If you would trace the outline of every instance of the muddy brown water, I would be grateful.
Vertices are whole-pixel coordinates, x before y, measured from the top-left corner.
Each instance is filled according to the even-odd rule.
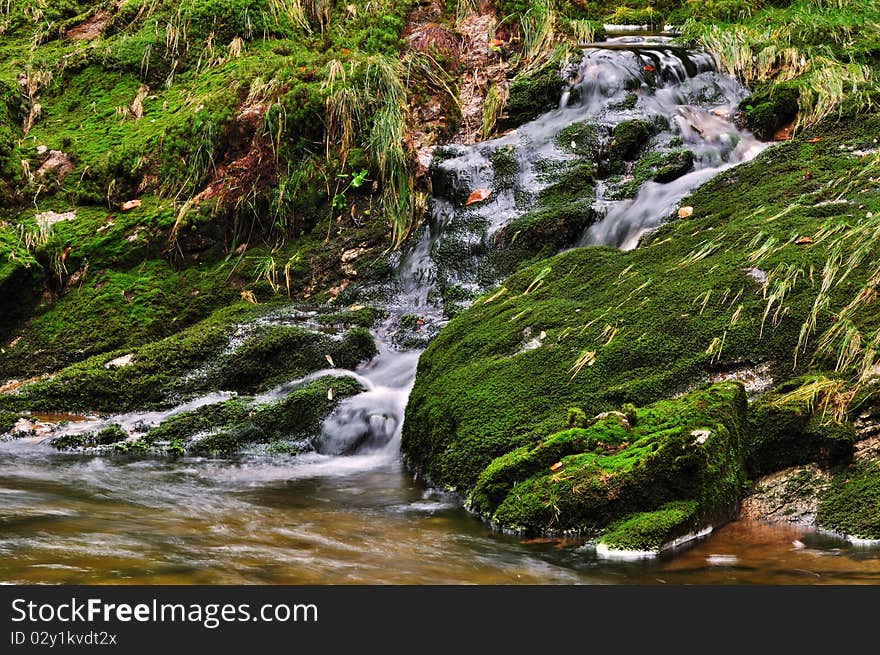
[[[236,460],[131,460],[53,453],[46,445],[15,441],[0,443],[0,581],[9,583],[284,584],[577,584],[873,584],[880,583],[880,549],[856,549],[845,542],[795,527],[743,522],[728,524],[689,550],[659,560],[627,563],[598,560],[589,546],[575,541],[528,539],[499,534],[463,510],[457,500],[414,483],[399,461],[362,457],[251,458]]]

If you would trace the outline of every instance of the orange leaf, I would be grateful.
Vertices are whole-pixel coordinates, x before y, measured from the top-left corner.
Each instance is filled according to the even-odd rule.
[[[810,237],[800,237],[802,238],[798,238],[795,242],[796,245],[807,245],[812,244],[814,243],[814,239]]]
[[[815,137],[807,140],[808,143],[816,143],[822,141],[822,137]]]
[[[563,465],[561,461],[559,461],[549,467],[550,471],[555,471],[562,467]]]
[[[130,200],[123,203],[121,207],[123,211],[127,211],[136,208],[142,205],[141,200],[136,199],[134,200]]]
[[[466,201],[466,206],[484,201],[486,199],[491,195],[491,190],[484,188],[479,188],[471,192]]]
[[[655,68],[653,66],[649,65],[645,65],[644,68],[645,71],[650,72],[654,72],[655,70]]]
[[[498,39],[492,39],[488,41],[488,44],[493,47],[498,47],[502,46],[504,42],[502,40]]]

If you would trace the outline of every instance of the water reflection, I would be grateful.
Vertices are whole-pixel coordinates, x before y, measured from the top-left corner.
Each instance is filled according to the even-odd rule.
[[[717,531],[712,537],[674,558],[654,562],[624,563],[599,561],[589,548],[575,541],[519,538],[497,534],[462,509],[456,498],[416,485],[397,461],[375,468],[320,475],[321,455],[311,462],[280,458],[250,458],[237,461],[190,459],[174,462],[88,458],[51,452],[46,445],[17,442],[0,443],[0,581],[21,583],[266,584],[345,584],[349,583],[442,584],[698,583],[724,584],[880,583],[880,550],[860,550],[839,541],[792,527],[735,522]]]

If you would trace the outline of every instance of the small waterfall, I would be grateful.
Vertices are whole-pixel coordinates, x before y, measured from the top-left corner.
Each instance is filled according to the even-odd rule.
[[[625,249],[635,247],[644,233],[663,224],[686,193],[725,168],[755,156],[764,146],[751,135],[737,128],[730,119],[747,91],[731,78],[718,73],[710,53],[685,50],[664,37],[625,36],[584,47],[582,60],[561,72],[568,81],[557,108],[496,139],[470,146],[439,147],[432,168],[434,192],[429,219],[407,250],[399,256],[391,289],[381,303],[389,315],[373,332],[380,354],[356,371],[329,368],[281,385],[254,398],[254,404],[273,402],[313,380],[326,375],[354,377],[366,390],[341,401],[313,442],[318,455],[304,458],[304,465],[332,475],[357,468],[350,455],[358,455],[368,466],[397,461],[406,405],[424,344],[447,322],[443,295],[454,289],[464,298],[488,290],[501,280],[486,273],[483,265],[497,232],[534,207],[541,192],[554,182],[554,173],[581,161],[559,134],[576,124],[588,125],[595,135],[596,194],[592,206],[599,219],[585,230],[577,245],[612,245]],[[647,180],[630,198],[620,197],[620,187],[633,180],[633,169],[602,175],[603,157],[612,145],[614,126],[635,119],[655,127],[647,150],[661,154],[685,150],[692,154],[693,169],[669,181]],[[77,423],[54,433],[85,432],[116,423],[133,432],[141,432],[175,414],[228,399],[231,395],[216,392],[166,412],[142,412]],[[404,337],[416,324],[419,336],[415,344]]]
[[[560,131],[581,121],[595,125],[604,149],[615,125],[627,120],[641,119],[658,127],[651,146],[660,152],[684,148],[693,153],[693,170],[670,182],[646,181],[632,199],[616,200],[608,196],[614,184],[599,180],[594,207],[601,218],[584,233],[578,245],[597,244],[633,248],[644,233],[662,224],[686,193],[725,168],[754,157],[765,146],[731,122],[737,105],[747,92],[735,80],[717,72],[714,56],[706,52],[685,50],[666,37],[625,36],[585,47],[580,63],[562,72],[569,79],[558,108],[503,136],[474,146],[450,146],[439,149],[433,168],[434,195],[430,218],[413,246],[401,257],[396,270],[396,291],[386,304],[391,316],[376,333],[381,355],[358,372],[371,382],[366,392],[345,400],[325,422],[316,446],[321,453],[384,452],[396,456],[407,398],[412,387],[420,350],[398,351],[391,345],[403,315],[419,315],[427,335],[439,329],[445,321],[440,289],[453,287],[479,293],[499,280],[480,279],[480,265],[496,232],[533,207],[539,193],[553,181],[540,171],[551,163],[565,165],[575,159],[559,141]],[[474,193],[489,197],[471,204]]]

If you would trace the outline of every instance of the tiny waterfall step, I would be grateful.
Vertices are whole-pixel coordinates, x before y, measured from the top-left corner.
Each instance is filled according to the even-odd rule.
[[[364,390],[342,398],[333,384],[327,391],[336,406],[310,444],[320,454],[328,456],[361,454],[382,455],[376,460],[398,459],[401,430],[421,351],[451,317],[469,306],[477,296],[495,287],[521,265],[578,245],[606,245],[634,248],[643,234],[666,221],[686,193],[722,170],[755,156],[765,146],[733,124],[732,117],[746,90],[733,79],[718,72],[712,54],[683,48],[665,37],[622,36],[583,47],[580,59],[559,71],[567,83],[557,108],[495,139],[471,146],[440,146],[431,167],[434,192],[429,217],[406,251],[397,256],[391,281],[369,301],[387,312],[387,317],[371,331],[380,353],[370,362],[352,371],[334,367],[285,384],[252,399],[255,405],[278,401],[325,376],[348,379]],[[122,415],[56,430],[58,437],[113,425],[152,427],[201,405],[220,406],[231,398],[222,389],[165,412]],[[251,331],[243,329],[241,339],[247,340]]]

